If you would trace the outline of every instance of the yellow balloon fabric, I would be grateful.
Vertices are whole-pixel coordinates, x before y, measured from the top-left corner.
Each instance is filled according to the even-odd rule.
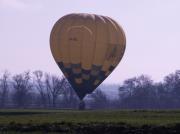
[[[91,14],[86,14],[82,13],[76,14],[74,13],[61,17],[55,24],[51,32],[50,39],[50,45],[53,57],[60,68],[76,92],[80,99],[83,99],[85,95],[94,91],[98,85],[102,83],[105,78],[111,73],[118,64],[122,58],[125,51],[126,44],[126,40],[124,32],[120,25],[112,19],[108,17],[99,15]]]

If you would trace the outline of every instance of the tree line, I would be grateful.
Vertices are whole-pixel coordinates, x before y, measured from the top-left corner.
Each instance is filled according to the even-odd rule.
[[[0,77],[0,108],[49,108],[70,108],[74,109],[78,108],[80,101],[76,94],[69,83],[64,77],[60,77],[43,72],[39,70],[33,72],[27,71],[19,74],[11,75],[6,70]],[[176,108],[180,108],[180,70],[178,70],[173,73],[165,76],[163,82],[154,82],[149,76],[143,75],[136,77],[130,78],[126,80],[117,88],[118,92],[118,98],[111,98],[111,95],[107,95],[103,89],[98,88],[91,94],[87,96],[84,100],[87,108],[92,109],[129,109],[133,108],[138,109],[159,109]]]

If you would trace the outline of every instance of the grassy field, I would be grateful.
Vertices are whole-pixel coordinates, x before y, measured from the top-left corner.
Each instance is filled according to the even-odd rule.
[[[126,126],[125,128],[129,129],[129,127],[141,128],[147,126],[151,126],[168,127],[172,126],[175,127],[179,126],[180,122],[180,110],[86,110],[82,111],[74,110],[21,110],[16,109],[12,110],[0,110],[0,128],[3,128],[1,134],[13,134],[20,133],[17,131],[22,131],[21,134],[27,133],[32,134],[36,133],[30,133],[31,129],[37,133],[35,134],[42,134],[43,128],[50,134],[57,134],[54,132],[68,132],[75,133],[75,131],[72,132],[70,129],[75,129],[73,130],[81,129],[85,130],[85,128],[96,128],[103,129],[103,126],[111,128],[117,128],[121,126]],[[10,132],[11,129],[14,132]],[[6,132],[8,129],[8,133]]]
[[[84,123],[97,122],[104,123],[126,123],[136,125],[152,124],[157,125],[164,125],[176,123],[180,123],[180,110],[87,110],[83,111],[73,110],[21,110],[23,109],[19,110],[15,109],[17,110],[0,110],[0,124],[19,123],[25,124],[30,123],[42,124],[43,123],[59,123],[63,122]]]

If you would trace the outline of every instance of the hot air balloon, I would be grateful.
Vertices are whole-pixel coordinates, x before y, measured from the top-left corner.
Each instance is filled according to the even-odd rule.
[[[126,41],[125,35],[123,30],[117,22],[112,19],[108,17],[99,15],[91,14],[78,13],[78,14],[72,13],[74,14],[69,14],[59,19],[55,24],[51,32],[50,39],[50,47],[54,58],[59,67],[77,94],[81,101],[85,96],[85,95],[93,92],[109,75],[115,68],[121,60],[125,51]]]

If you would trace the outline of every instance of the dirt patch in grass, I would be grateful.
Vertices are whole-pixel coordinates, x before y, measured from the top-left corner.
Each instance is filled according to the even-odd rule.
[[[54,123],[48,124],[50,123],[38,124],[17,124],[12,122],[12,123],[4,125],[0,125],[0,132],[14,131],[19,132],[31,132],[40,131],[45,133],[52,132],[64,133],[79,134],[96,134],[94,133],[101,134],[179,134],[180,132],[180,124],[176,124],[164,126],[150,125],[135,126],[123,123],[78,123],[67,123],[63,122],[59,123]]]
[[[42,114],[47,114],[43,112],[0,112],[0,116],[11,116],[24,115],[29,115]]]

